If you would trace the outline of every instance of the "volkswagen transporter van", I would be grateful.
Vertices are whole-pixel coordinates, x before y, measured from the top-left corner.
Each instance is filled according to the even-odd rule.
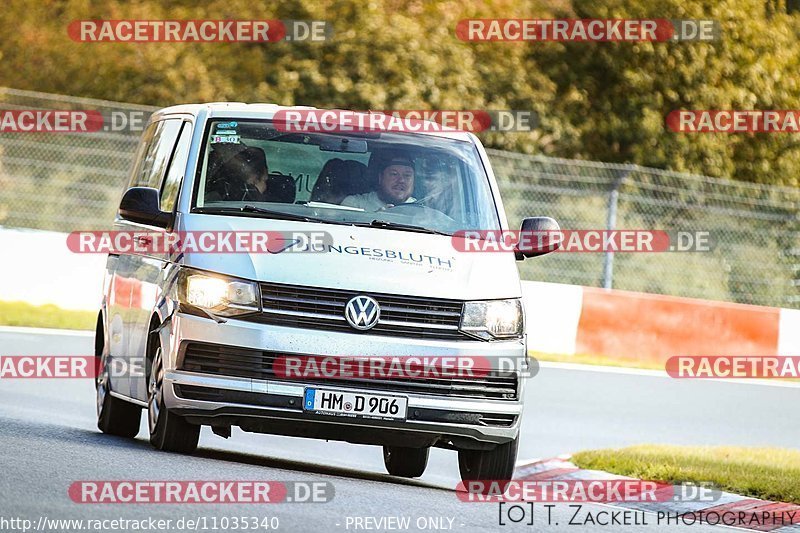
[[[245,431],[382,446],[388,473],[413,478],[423,474],[431,446],[456,451],[462,480],[510,479],[516,459],[523,403],[526,343],[520,281],[515,261],[543,253],[535,249],[498,253],[467,253],[454,248],[452,235],[459,230],[508,230],[507,221],[493,172],[481,143],[471,133],[452,131],[351,131],[346,128],[294,131],[276,118],[296,109],[263,104],[216,103],[170,107],[153,114],[145,130],[113,230],[134,233],[138,246],[109,254],[96,330],[98,427],[105,433],[133,437],[138,433],[142,409],[146,410],[151,443],[158,449],[189,454],[197,448],[201,425],[210,426],[215,434],[229,438],[233,426]],[[476,375],[449,373],[410,376],[287,372],[295,363],[322,358],[383,358],[518,361],[519,365],[498,364]],[[148,246],[162,234],[190,236],[237,234],[265,232],[272,243],[286,235],[288,242],[265,249],[170,248],[168,252]],[[525,218],[522,228],[557,229],[552,218]]]

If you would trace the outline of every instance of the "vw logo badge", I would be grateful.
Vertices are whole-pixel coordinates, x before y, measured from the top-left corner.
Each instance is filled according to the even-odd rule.
[[[352,298],[347,303],[345,309],[345,317],[348,323],[354,328],[358,330],[368,330],[374,327],[378,323],[380,316],[380,308],[377,302],[372,297],[361,295]]]

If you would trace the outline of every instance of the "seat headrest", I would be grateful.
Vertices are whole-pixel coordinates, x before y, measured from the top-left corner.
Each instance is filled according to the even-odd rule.
[[[290,176],[277,173],[273,173],[268,176],[267,184],[266,201],[270,202],[285,203],[294,203],[296,196],[296,187],[295,180]]]

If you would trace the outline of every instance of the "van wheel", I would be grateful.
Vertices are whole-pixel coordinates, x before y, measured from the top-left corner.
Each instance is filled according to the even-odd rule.
[[[95,342],[97,363],[97,371],[95,379],[96,393],[97,426],[103,433],[128,438],[134,438],[139,432],[141,420],[141,407],[112,396],[110,392],[110,385],[108,367],[108,358],[104,348],[102,324],[98,323]]]
[[[102,365],[96,378],[97,418],[97,426],[103,433],[128,438],[134,438],[139,432],[141,420],[141,407],[118,398],[111,396],[107,370]]]
[[[513,440],[503,444],[498,445],[492,450],[469,450],[463,449],[458,451],[459,465],[460,474],[463,482],[480,480],[487,481],[508,481],[512,479],[517,456],[519,436]]]
[[[182,417],[170,412],[164,405],[163,390],[163,380],[164,374],[160,341],[157,333],[151,335],[151,341],[155,341],[156,350],[153,354],[151,368],[148,378],[148,424],[151,444],[159,450],[182,453],[191,453],[196,450],[199,440],[200,426],[190,424]],[[149,347],[154,344],[148,343]]]
[[[424,472],[427,465],[430,447],[418,448],[383,446],[384,464],[389,474],[401,477],[413,478],[420,477]]]

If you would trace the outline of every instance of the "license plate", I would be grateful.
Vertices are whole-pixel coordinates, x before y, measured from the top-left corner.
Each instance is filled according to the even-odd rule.
[[[407,410],[407,398],[402,396],[392,396],[357,393],[311,388],[306,388],[304,396],[304,410],[321,414],[339,416],[346,416],[358,418],[383,419],[405,419]]]

